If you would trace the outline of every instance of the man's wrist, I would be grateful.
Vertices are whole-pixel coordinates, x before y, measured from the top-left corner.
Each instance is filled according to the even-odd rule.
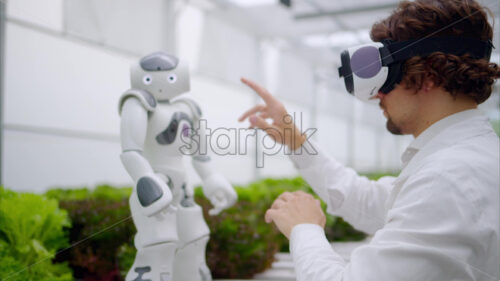
[[[298,149],[304,144],[307,139],[307,138],[304,134],[300,134],[300,135],[295,136],[291,143],[289,147],[291,151],[294,151]]]
[[[321,229],[321,231],[324,231],[324,228],[320,225],[316,223],[299,223],[295,225],[291,228],[290,235],[290,239],[292,235],[293,231],[294,233],[294,228],[296,231],[300,231],[301,227],[303,229],[309,229],[313,228],[318,230]]]

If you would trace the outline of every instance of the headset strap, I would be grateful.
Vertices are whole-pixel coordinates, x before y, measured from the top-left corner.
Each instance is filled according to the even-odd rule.
[[[477,39],[456,37],[432,37],[428,38],[396,42],[387,39],[382,41],[384,47],[379,48],[382,60],[382,65],[385,66],[397,62],[401,62],[415,56],[427,56],[434,52],[442,52],[447,54],[462,55],[467,53],[476,59],[490,59],[493,46],[491,40],[483,41]]]

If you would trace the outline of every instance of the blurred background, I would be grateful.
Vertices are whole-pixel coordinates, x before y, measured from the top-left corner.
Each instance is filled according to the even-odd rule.
[[[413,138],[408,136],[393,136],[385,131],[385,118],[377,105],[363,104],[347,94],[337,72],[340,51],[352,45],[370,42],[369,29],[374,22],[387,17],[398,1],[392,0],[184,0],[1,0],[0,4],[1,48],[0,120],[1,162],[0,184],[15,190],[42,192],[52,187],[76,187],[109,184],[117,186],[131,185],[131,180],[120,162],[118,99],[129,86],[129,64],[152,51],[164,50],[190,62],[191,75],[191,95],[199,101],[210,128],[246,128],[249,123],[238,123],[237,118],[247,109],[260,102],[256,95],[238,81],[243,75],[265,86],[281,100],[305,129],[318,128],[312,138],[332,156],[361,172],[397,172],[400,166],[400,155]],[[256,138],[229,134],[228,147],[217,154],[227,154],[236,148],[247,151],[236,155],[212,155],[216,168],[233,183],[242,185],[262,178],[295,176],[297,172],[282,151],[275,151],[274,155],[261,157],[268,151],[261,132]],[[496,0],[480,0],[492,10],[496,25],[492,61],[498,63],[500,59],[500,2]],[[498,131],[500,124],[500,97],[498,83],[492,97],[480,107],[491,119]],[[195,186],[200,180],[189,165],[189,183]],[[264,167],[258,168],[259,161],[264,161]]]

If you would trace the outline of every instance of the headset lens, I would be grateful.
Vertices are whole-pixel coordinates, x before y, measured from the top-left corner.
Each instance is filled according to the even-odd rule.
[[[352,71],[357,76],[361,78],[369,79],[375,77],[380,71],[382,67],[380,56],[378,48],[371,46],[366,46],[361,48],[360,48],[354,52],[351,58],[350,63]]]

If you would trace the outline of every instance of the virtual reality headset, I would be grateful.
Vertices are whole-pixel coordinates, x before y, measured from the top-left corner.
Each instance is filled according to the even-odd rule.
[[[390,40],[361,45],[349,48],[341,53],[341,67],[339,67],[339,76],[344,78],[345,85],[348,92],[360,99],[366,101],[374,100],[379,92],[386,94],[393,90],[396,85],[401,82],[403,74],[403,66],[406,60],[415,56],[427,56],[434,52],[442,52],[447,54],[462,55],[467,54],[476,59],[485,59],[489,61],[493,46],[491,40],[483,41],[469,38],[449,37],[431,37],[421,39],[395,42]]]

